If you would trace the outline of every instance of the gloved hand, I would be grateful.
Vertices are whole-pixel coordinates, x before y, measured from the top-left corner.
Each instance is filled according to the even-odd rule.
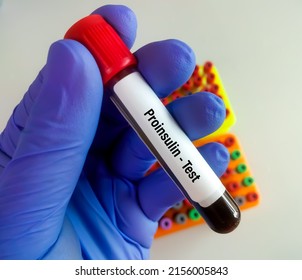
[[[154,234],[157,228],[157,222],[164,212],[183,197],[175,185],[161,169],[147,176],[143,175],[155,161],[152,155],[113,105],[103,87],[98,68],[91,54],[80,43],[70,40],[60,40],[50,47],[47,63],[16,108],[0,138],[0,259],[147,259]],[[195,65],[195,58],[191,48],[176,39],[147,44],[136,52],[139,63],[139,70],[160,97],[166,96],[185,82],[191,74]],[[206,135],[219,127],[225,116],[225,109],[221,100],[211,94],[203,93],[177,100],[168,106],[171,113],[192,140]],[[136,18],[132,11],[123,6],[104,6],[94,12],[101,15],[114,26],[129,48],[133,45],[136,33]],[[221,144],[210,144],[200,148],[200,151],[218,175],[222,174],[228,163],[228,153]]]

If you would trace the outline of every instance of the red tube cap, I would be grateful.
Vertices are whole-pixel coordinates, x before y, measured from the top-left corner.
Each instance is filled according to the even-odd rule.
[[[136,59],[114,29],[99,15],[90,15],[76,22],[66,33],[64,37],[66,39],[72,39],[77,41],[84,45],[91,53],[95,59],[100,70],[104,85],[112,78],[122,70],[128,67],[136,65],[137,63]]]

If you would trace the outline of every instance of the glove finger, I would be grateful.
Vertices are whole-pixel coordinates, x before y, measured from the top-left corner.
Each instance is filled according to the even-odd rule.
[[[213,132],[220,127],[225,118],[225,107],[223,101],[218,97],[210,93],[202,92],[187,97],[178,99],[168,105],[168,109],[177,122],[192,141],[203,137]],[[112,158],[112,166],[117,174],[131,180],[137,180],[141,179],[149,168],[154,163],[155,159],[147,147],[136,134],[133,130],[129,130],[115,148]]]
[[[138,69],[155,92],[161,98],[169,94],[186,82],[194,70],[195,66],[195,56],[192,50],[184,43],[177,40],[166,40],[148,44],[137,51],[135,54],[138,60]],[[109,98],[109,94],[105,94],[104,98],[101,122],[100,121],[99,129],[94,142],[94,149],[107,154],[112,146],[129,127],[127,122]]]
[[[137,28],[137,20],[134,12],[127,7],[122,5],[105,5],[96,10],[91,14],[98,14],[100,15],[113,26],[121,38],[128,47],[130,49],[133,45],[135,41]]]
[[[22,100],[16,108],[15,108],[13,113],[8,121],[6,126],[0,136],[0,167],[1,165],[0,174],[1,174],[3,169],[12,157],[18,144],[20,133],[23,129],[26,123],[32,107],[36,99],[36,98],[40,91],[42,84],[43,76],[43,69],[31,85],[28,90],[25,94]]]
[[[135,55],[138,59],[138,68],[140,72],[159,97],[160,98],[166,97],[168,95],[185,83],[189,78],[193,72],[196,64],[195,59],[195,55],[192,49],[187,45],[181,41],[173,39],[150,43],[143,47],[136,52]]]
[[[184,198],[184,196],[174,183],[162,169],[158,169],[144,178],[140,183],[138,190],[138,195],[141,207],[148,218],[154,221],[159,220],[162,215],[171,207]],[[229,154],[227,149],[221,144],[215,143],[211,143],[199,148],[200,152],[216,174],[217,176],[221,176],[227,167],[229,162]]]
[[[24,128],[20,133],[19,139],[11,160],[1,174],[0,187],[0,230],[1,258],[27,258],[34,259],[42,256],[51,245],[56,241],[62,226],[66,207],[76,184],[96,129],[100,112],[102,97],[102,84],[97,66],[90,53],[80,44],[71,40],[61,40],[51,46],[46,66],[42,73],[42,84],[28,117]]]

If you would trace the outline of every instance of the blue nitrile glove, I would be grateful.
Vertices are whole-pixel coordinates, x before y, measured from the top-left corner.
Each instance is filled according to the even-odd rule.
[[[51,46],[46,64],[20,103],[16,108],[0,138],[0,259],[7,259],[142,259],[147,258],[154,234],[157,228],[157,221],[168,208],[184,197],[164,172],[160,169],[147,176],[143,175],[155,161],[151,154],[123,118],[103,91],[102,83],[98,68],[91,54],[80,43],[70,40],[61,40]],[[190,48],[183,43],[176,40],[167,40],[147,45],[136,52],[140,71],[160,97],[166,96],[185,82],[191,74],[195,65],[195,57]],[[225,117],[225,109],[221,100],[212,94],[203,93],[180,99],[169,105],[169,110],[191,139],[199,138],[218,128]],[[123,6],[105,6],[94,12],[102,15],[114,26],[129,47],[133,45],[136,32],[136,19],[132,11]],[[209,144],[199,150],[218,175],[222,174],[228,163],[228,152],[219,144]]]

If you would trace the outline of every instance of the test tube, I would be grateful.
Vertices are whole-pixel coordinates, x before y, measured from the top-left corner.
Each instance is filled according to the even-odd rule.
[[[110,98],[119,110],[153,154],[163,168],[190,202],[213,230],[219,233],[227,233],[233,231],[238,225],[240,221],[240,210],[219,179],[171,115],[155,93],[136,68],[137,60],[124,43],[112,26],[107,23],[104,18],[95,14],[86,17],[75,23],[65,34],[65,38],[75,40],[83,44],[95,58],[101,73],[104,85],[110,89]]]

